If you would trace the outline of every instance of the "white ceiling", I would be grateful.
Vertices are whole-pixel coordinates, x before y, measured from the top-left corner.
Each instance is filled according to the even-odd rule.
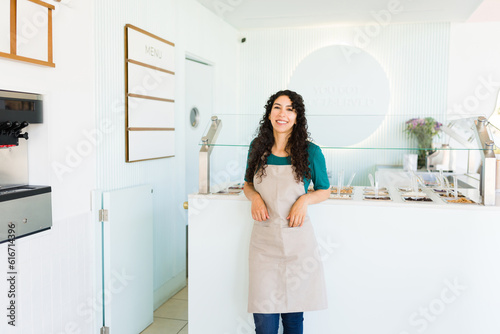
[[[417,22],[434,22],[438,21],[465,22],[484,0],[306,0],[196,0],[200,3],[221,17],[230,24],[239,30],[262,28],[295,27],[341,24],[362,24],[376,21],[373,12],[387,11],[389,2],[399,4],[400,12],[390,16],[390,23]]]

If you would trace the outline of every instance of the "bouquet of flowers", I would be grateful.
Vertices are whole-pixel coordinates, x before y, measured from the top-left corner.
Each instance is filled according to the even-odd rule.
[[[432,147],[433,137],[439,134],[441,130],[442,123],[438,122],[431,117],[424,118],[414,118],[407,121],[405,131],[413,137],[417,139],[419,151],[418,154],[418,163],[419,167],[425,167],[426,163],[426,159],[427,155],[431,153]]]

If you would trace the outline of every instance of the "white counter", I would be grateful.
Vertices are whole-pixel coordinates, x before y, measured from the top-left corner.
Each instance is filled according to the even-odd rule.
[[[325,270],[329,310],[306,313],[304,332],[312,334],[332,333],[351,334],[411,334],[416,333],[443,334],[500,333],[500,324],[497,319],[500,312],[500,206],[488,207],[477,205],[455,205],[438,202],[434,203],[383,203],[358,200],[328,200],[320,204],[309,206],[309,211],[316,233]],[[247,313],[248,265],[248,247],[253,222],[250,213],[250,202],[242,195],[189,195],[189,323],[191,333],[254,333],[252,315]]]

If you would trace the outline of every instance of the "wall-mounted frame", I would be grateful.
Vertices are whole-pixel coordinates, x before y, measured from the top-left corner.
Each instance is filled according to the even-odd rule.
[[[175,44],[128,23],[125,27],[125,107],[126,115],[125,119],[126,135],[126,162],[133,162],[173,157],[175,153],[175,133],[174,118],[175,110],[174,105],[175,61]]]
[[[5,35],[9,37],[10,52],[4,52],[0,51],[0,57],[16,60],[49,67],[55,67],[55,63],[53,61],[52,12],[55,8],[54,6],[43,1],[37,0],[10,0],[10,18],[9,33]],[[19,17],[23,17],[28,22],[30,22],[22,12],[26,9],[27,10],[47,11],[47,15],[46,28],[34,27],[37,29],[42,30],[46,29],[47,42],[46,43],[46,59],[41,59],[37,58],[39,52],[35,52],[36,56],[30,56],[30,52],[26,52],[29,54],[23,54],[23,50],[19,50],[23,44],[28,38],[19,34],[20,26],[20,22],[25,20],[20,20]],[[45,48],[45,41],[39,41],[40,37],[39,35],[46,35],[41,33],[34,36],[28,36],[35,42],[31,43],[38,51]],[[7,0],[4,0],[3,6],[8,6]],[[43,45],[40,49],[36,47],[41,43]],[[2,8],[1,12],[8,12]]]

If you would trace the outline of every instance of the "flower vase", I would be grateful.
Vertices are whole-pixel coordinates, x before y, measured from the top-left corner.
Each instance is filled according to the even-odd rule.
[[[426,165],[427,156],[426,151],[419,151],[418,156],[417,165],[417,169],[425,169]]]
[[[442,124],[436,121],[431,117],[424,118],[413,118],[405,122],[405,131],[418,141],[418,146],[418,162],[417,160],[418,169],[427,169],[427,163],[428,157],[434,150],[432,146],[433,138],[434,136],[439,134]]]
[[[417,168],[420,169],[427,169],[427,157],[434,152],[432,145],[432,138],[425,138],[424,140],[420,140],[419,143],[419,147],[417,164]]]

